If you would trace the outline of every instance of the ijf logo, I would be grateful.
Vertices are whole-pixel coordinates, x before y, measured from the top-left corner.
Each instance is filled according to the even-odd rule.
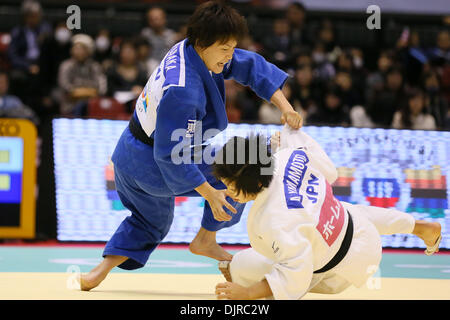
[[[148,102],[147,88],[147,85],[146,85],[141,94],[141,99],[146,113],[147,110]]]

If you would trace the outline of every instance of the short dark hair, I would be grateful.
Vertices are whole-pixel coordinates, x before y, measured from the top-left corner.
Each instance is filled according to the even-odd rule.
[[[137,48],[138,47],[144,46],[152,48],[152,45],[150,41],[146,38],[142,36],[138,36],[133,39],[133,40]]]
[[[387,70],[386,75],[387,76],[391,74],[397,73],[398,74],[402,75],[403,78],[403,71],[401,67],[402,66],[397,65],[393,65],[395,66],[392,66]]]
[[[296,1],[293,2],[288,6],[293,7],[301,11],[306,12],[306,8],[303,3]]]
[[[299,64],[295,66],[295,71],[299,71],[301,70],[308,69],[312,71],[312,66],[309,64]]]
[[[255,135],[253,134],[246,138],[238,137],[232,138],[217,152],[213,166],[213,174],[218,180],[223,179],[235,185],[235,189],[238,195],[242,192],[244,195],[257,194],[264,188],[269,186],[273,176],[273,161],[270,148],[267,144],[267,137],[261,134]],[[266,170],[262,175],[262,169]],[[231,154],[231,159],[228,158]]]
[[[121,52],[125,46],[127,46],[131,47],[135,50],[137,50],[137,47],[135,39],[129,38],[124,38],[120,43],[119,48],[119,52]]]
[[[152,5],[154,6],[149,7],[146,12],[147,16],[148,14],[148,13],[154,10],[158,10],[162,11],[166,16],[166,11],[160,6],[156,5]]]
[[[334,83],[332,82],[325,84],[324,97],[325,99],[327,95],[332,95],[336,96],[341,99],[342,99],[342,93],[340,88]]]
[[[214,0],[204,3],[197,7],[195,11],[188,21],[187,28],[187,34],[188,42],[193,45],[197,45],[204,48],[209,47],[219,40],[222,44],[232,38],[233,38],[239,41],[248,33],[248,28],[244,17],[240,15],[237,10],[225,4],[221,1]]]
[[[426,95],[424,91],[419,87],[409,87],[405,89],[405,94],[402,102],[401,103],[400,114],[401,112],[401,122],[404,128],[411,128],[412,126],[411,114],[410,105],[410,100],[417,97],[422,97],[424,104],[423,108],[421,112],[423,114],[427,114]]]

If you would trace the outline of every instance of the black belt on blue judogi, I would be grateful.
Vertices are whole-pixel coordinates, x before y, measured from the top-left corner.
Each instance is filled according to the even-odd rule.
[[[331,269],[338,265],[343,259],[347,253],[350,247],[353,235],[353,223],[352,218],[349,212],[347,210],[348,216],[348,224],[346,232],[340,248],[333,258],[323,267],[320,269],[313,272],[314,274],[323,273],[330,270]]]
[[[140,141],[148,145],[153,147],[154,143],[154,139],[150,137],[147,136],[147,135],[133,115],[129,123],[129,128],[134,137]]]

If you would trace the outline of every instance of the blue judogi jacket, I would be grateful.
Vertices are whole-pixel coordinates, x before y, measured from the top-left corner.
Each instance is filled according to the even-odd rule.
[[[283,87],[288,75],[256,53],[236,48],[231,60],[225,65],[222,73],[216,74],[210,72],[193,47],[186,39],[173,46],[151,76],[137,101],[134,116],[148,136],[154,139],[154,146],[152,147],[137,140],[131,133],[127,127],[120,138],[112,157],[113,164],[123,172],[149,187],[155,196],[166,196],[179,195],[191,191],[205,182],[215,179],[208,172],[206,165],[191,163],[174,163],[171,156],[173,149],[181,145],[192,145],[194,132],[203,138],[201,140],[194,143],[204,143],[203,134],[207,129],[217,129],[217,132],[222,131],[227,127],[228,123],[225,107],[225,94],[224,79],[232,79],[251,88],[259,97],[269,101],[276,90]],[[171,138],[176,129],[179,135],[172,139]]]

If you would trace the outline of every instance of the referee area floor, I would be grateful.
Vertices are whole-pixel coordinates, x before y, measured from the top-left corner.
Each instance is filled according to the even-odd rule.
[[[78,272],[86,273],[101,261],[103,245],[60,245],[44,246],[34,245],[28,246],[0,245],[0,300],[176,300],[215,300],[214,290],[217,283],[225,281],[219,271],[215,260],[191,254],[185,246],[176,246],[162,245],[153,252],[147,265],[138,270],[128,271],[115,268],[99,286],[89,292],[81,292],[75,278]],[[421,251],[393,251],[383,251],[383,258],[378,272],[361,288],[351,287],[339,294],[331,295],[309,293],[302,299],[313,300],[322,299],[359,300],[450,300],[450,252],[441,252],[432,256],[427,256]],[[227,249],[232,253],[241,248],[232,247]]]

